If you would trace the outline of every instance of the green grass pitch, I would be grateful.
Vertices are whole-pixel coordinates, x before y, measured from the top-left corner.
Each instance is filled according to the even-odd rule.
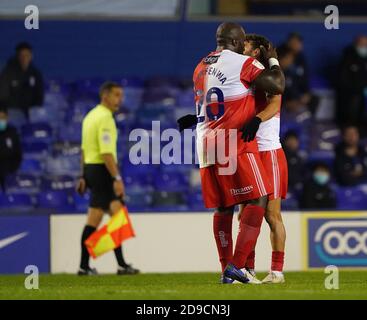
[[[351,271],[341,270],[339,274],[339,290],[327,290],[324,286],[324,281],[327,275],[320,271],[298,272],[286,272],[286,284],[272,285],[245,285],[241,284],[227,285],[218,284],[219,275],[214,273],[182,273],[160,274],[144,274],[133,276],[99,275],[99,276],[80,277],[73,275],[60,274],[56,275],[39,275],[39,290],[25,290],[24,285],[25,275],[0,275],[0,299],[148,299],[160,299],[164,300],[175,299],[187,299],[191,300],[200,299],[367,299],[367,271]],[[265,273],[259,273],[259,279],[264,277]]]

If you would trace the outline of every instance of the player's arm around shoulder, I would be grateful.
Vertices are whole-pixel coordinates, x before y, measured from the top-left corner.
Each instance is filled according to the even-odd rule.
[[[267,99],[267,104],[264,110],[258,113],[256,116],[260,118],[262,123],[263,122],[266,121],[270,119],[276,115],[279,112],[281,103],[281,95],[272,95],[274,96],[269,96]]]
[[[254,79],[253,83],[257,89],[268,93],[271,95],[280,95],[284,93],[285,85],[285,78],[283,73],[279,65],[277,58],[277,54],[275,49],[270,45],[268,49],[267,49],[262,46],[260,48],[262,53],[265,58],[269,63],[269,69],[265,69]]]

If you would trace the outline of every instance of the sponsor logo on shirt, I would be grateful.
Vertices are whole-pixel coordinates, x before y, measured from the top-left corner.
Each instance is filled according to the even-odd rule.
[[[240,188],[234,189],[235,188],[231,189],[230,188],[231,195],[236,196],[238,195],[251,193],[253,190],[253,186],[251,185],[249,186],[248,186]]]

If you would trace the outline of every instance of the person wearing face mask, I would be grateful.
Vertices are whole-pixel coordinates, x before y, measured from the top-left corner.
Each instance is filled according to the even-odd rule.
[[[5,191],[5,180],[7,176],[16,172],[20,166],[22,159],[22,151],[19,136],[17,132],[16,128],[8,124],[8,114],[6,109],[0,107],[0,186],[3,192]]]
[[[5,104],[9,109],[12,108],[20,109],[27,118],[28,116],[29,108],[33,106],[39,106],[43,104],[44,96],[43,80],[41,72],[36,68],[32,62],[33,58],[32,48],[27,42],[21,42],[16,47],[16,52],[15,56],[11,58],[0,74],[0,100],[5,102]]]
[[[311,178],[305,183],[300,201],[300,209],[332,209],[336,208],[336,196],[334,192],[330,186],[330,171],[327,165],[323,163],[317,163],[313,168]]]
[[[361,35],[356,38],[353,45],[346,48],[343,55],[339,68],[339,71],[337,87],[337,119],[340,125],[351,124],[363,129],[367,114],[366,115],[367,93],[367,35]],[[366,132],[362,130],[362,134],[366,134]]]

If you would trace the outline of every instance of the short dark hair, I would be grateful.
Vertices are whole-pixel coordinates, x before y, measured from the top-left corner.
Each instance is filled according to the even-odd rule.
[[[270,41],[265,37],[261,35],[255,34],[246,34],[245,39],[245,41],[250,41],[252,44],[254,48],[260,48],[260,46],[264,46],[267,49],[269,47],[270,43]]]
[[[101,86],[99,90],[99,94],[101,98],[105,92],[109,92],[114,88],[122,88],[122,86],[116,82],[110,81],[105,81]]]
[[[359,133],[359,128],[355,125],[351,123],[347,123],[343,125],[341,129],[343,135],[348,129],[356,129]]]
[[[288,139],[289,138],[297,138],[295,139],[299,140],[299,136],[297,132],[294,130],[288,130],[285,134],[283,138],[284,141]]]
[[[254,49],[260,49],[261,46],[264,46],[266,49],[269,48],[270,44],[271,44],[269,40],[265,37],[261,35],[255,34],[246,34],[245,39],[245,41],[251,42],[252,45]],[[268,62],[266,60],[263,56],[261,52],[258,58],[256,59],[258,60],[263,64],[266,66]]]
[[[288,34],[287,41],[288,41],[294,38],[300,41],[301,42],[303,42],[303,38],[301,34],[297,32],[292,32]]]
[[[288,55],[293,55],[293,51],[288,47],[286,46],[282,46],[277,49],[277,53],[279,58],[280,59]]]
[[[21,50],[26,49],[32,51],[32,46],[27,42],[21,42],[17,44],[15,49],[18,54]]]
[[[317,161],[311,164],[312,171],[315,171],[317,169],[327,169],[325,170],[330,171],[330,168],[328,164],[322,161]]]

